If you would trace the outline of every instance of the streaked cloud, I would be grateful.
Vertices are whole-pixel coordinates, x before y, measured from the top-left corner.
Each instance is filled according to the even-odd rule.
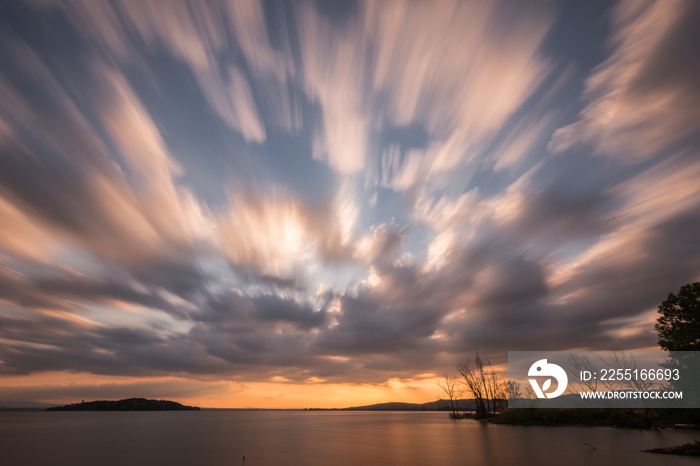
[[[614,8],[612,20],[613,33],[609,41],[613,51],[609,58],[598,66],[586,81],[585,96],[590,103],[581,111],[579,122],[559,129],[553,136],[550,147],[555,152],[562,151],[579,142],[590,142],[597,153],[615,155],[631,163],[657,154],[659,150],[671,148],[678,142],[697,133],[694,123],[700,116],[700,103],[697,82],[698,71],[687,63],[696,61],[699,53],[693,23],[698,17],[698,6],[693,2],[645,2],[623,1]]]
[[[428,394],[434,376],[477,350],[499,364],[512,349],[629,349],[654,347],[653,311],[669,292],[700,278],[698,162],[697,7],[694,1],[620,2],[611,8],[593,5],[591,15],[577,15],[570,3],[450,2],[430,4],[393,1],[348,3],[168,2],[118,0],[113,2],[16,2],[4,8],[0,25],[0,383],[0,400],[66,402],[87,397],[166,396],[209,406],[304,406],[327,393],[325,407]]]
[[[311,100],[318,103],[322,115],[321,124],[314,142],[314,158],[327,161],[331,167],[343,174],[350,174],[364,169],[367,157],[371,115],[366,95],[368,91],[366,81],[367,77],[366,64],[368,59],[367,52],[368,42],[363,36],[357,18],[352,18],[345,24],[335,27],[308,5],[300,9],[299,18],[300,39],[305,89]]]
[[[522,8],[509,4],[470,2],[444,2],[437,7],[426,4],[410,5],[398,2],[372,3],[365,15],[365,22],[378,51],[373,82],[375,90],[388,94],[387,123],[400,126],[418,122],[426,127],[431,139],[425,149],[407,151],[404,164],[396,175],[404,186],[419,172],[421,178],[436,176],[471,163],[478,163],[497,132],[531,95],[551,70],[551,66],[540,51],[541,44],[552,23],[552,13],[536,7]],[[511,155],[502,159],[501,164],[510,163]]]
[[[265,84],[261,89],[261,98],[269,108],[272,121],[288,130],[299,129],[299,111],[288,87],[288,82],[294,73],[293,63],[287,57],[272,47],[267,36],[261,4],[256,0],[237,2],[191,2],[180,0],[170,3],[166,9],[152,2],[125,1],[97,4],[87,1],[54,4],[65,10],[90,40],[97,40],[105,52],[124,63],[134,62],[140,66],[147,66],[139,55],[139,49],[144,42],[153,54],[163,47],[189,67],[210,105],[228,125],[240,132],[246,141],[261,143],[266,140],[266,131],[256,100],[252,94],[249,79],[263,80]],[[250,68],[250,78],[241,72],[235,57],[236,53],[242,53]]]

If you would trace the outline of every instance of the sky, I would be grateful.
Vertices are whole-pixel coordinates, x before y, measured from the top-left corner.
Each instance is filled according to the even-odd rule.
[[[0,405],[144,397],[166,398],[207,407],[339,407],[389,401],[427,402],[441,395],[435,379],[476,353],[502,367],[509,351],[655,349],[656,308],[669,294],[700,276],[700,1],[520,2],[277,1],[33,0],[0,4]]]

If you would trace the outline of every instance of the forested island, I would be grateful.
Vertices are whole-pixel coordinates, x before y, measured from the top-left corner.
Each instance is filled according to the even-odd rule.
[[[67,405],[48,408],[47,411],[166,411],[199,410],[199,407],[191,406],[186,406],[176,402],[167,400],[157,400],[141,398],[129,398],[131,399],[113,400],[102,400],[87,402],[76,403]]]

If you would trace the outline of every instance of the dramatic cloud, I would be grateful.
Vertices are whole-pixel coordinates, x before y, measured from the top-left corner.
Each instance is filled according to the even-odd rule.
[[[578,142],[592,142],[597,153],[611,154],[630,161],[642,159],[655,154],[662,149],[675,146],[686,137],[693,137],[697,144],[697,128],[694,123],[700,116],[700,90],[697,83],[700,72],[697,65],[700,54],[699,37],[695,25],[700,17],[700,7],[693,1],[649,2],[622,1],[615,9],[612,20],[614,31],[610,39],[614,50],[608,59],[596,68],[586,82],[585,96],[591,101],[581,112],[581,120],[556,132],[549,147],[559,152]]]
[[[656,347],[655,309],[668,293],[700,278],[700,142],[696,126],[700,116],[698,4],[692,1],[624,1],[580,15],[569,2],[370,2],[152,1],[43,1],[5,4],[0,21],[0,404],[140,396],[171,397],[206,406],[334,406],[400,398],[423,402],[437,395],[433,377],[477,351],[499,364],[510,350],[629,349]]]

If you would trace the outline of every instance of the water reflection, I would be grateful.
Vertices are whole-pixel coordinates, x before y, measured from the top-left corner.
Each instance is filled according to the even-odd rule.
[[[642,449],[691,442],[697,431],[644,431],[607,428],[498,426],[470,420],[451,421],[445,413],[245,411],[201,411],[197,412],[54,412],[0,413],[0,449],[3,465],[155,465],[240,465],[245,455],[245,466],[271,465],[337,466],[376,465],[467,465],[567,464],[571,466],[597,464],[671,465],[697,464],[697,459],[641,453]]]

